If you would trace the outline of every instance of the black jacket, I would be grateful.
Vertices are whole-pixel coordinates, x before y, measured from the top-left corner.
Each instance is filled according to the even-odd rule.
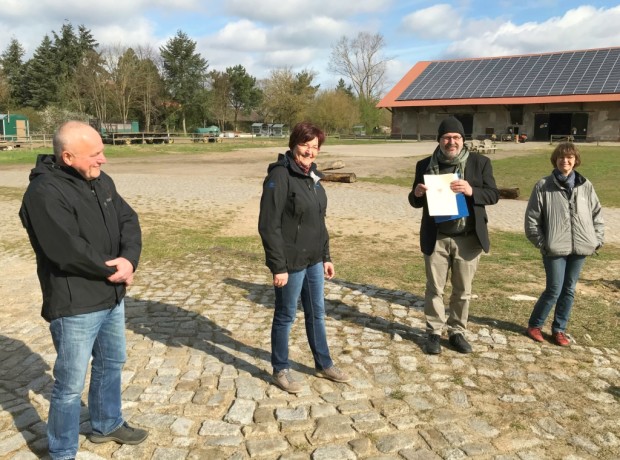
[[[86,181],[74,168],[56,165],[53,155],[39,155],[36,165],[30,175],[30,183],[25,193],[19,213],[23,225],[27,231],[37,259],[37,272],[41,286],[43,299],[42,316],[48,321],[61,317],[93,312],[109,308],[118,303],[125,295],[125,285],[110,283],[106,278],[115,272],[115,268],[106,266],[104,262],[119,257],[124,257],[137,267],[141,251],[141,232],[137,215],[133,210],[119,195],[111,178],[103,172],[96,180]]]
[[[486,253],[490,250],[490,244],[487,226],[488,218],[486,212],[485,205],[491,205],[496,204],[499,198],[499,191],[496,185],[490,160],[486,157],[476,153],[470,152],[466,163],[464,179],[468,181],[473,190],[472,197],[465,196],[470,216],[474,217],[476,234],[481,246]],[[414,208],[423,208],[423,215],[420,230],[420,241],[421,251],[428,256],[433,253],[437,237],[437,227],[433,217],[429,216],[426,195],[416,198],[414,191],[418,183],[424,183],[424,176],[430,163],[431,157],[427,157],[416,164],[415,177],[411,191],[408,196],[409,202]]]
[[[258,230],[260,234],[265,252],[267,266],[274,275],[302,269],[319,262],[331,261],[329,251],[329,238],[325,223],[327,197],[324,189],[318,180],[321,176],[313,163],[309,175],[305,175],[294,161],[289,150],[286,154],[279,154],[278,161],[269,165],[268,174],[264,181],[261,199]],[[317,178],[315,182],[313,175]]]

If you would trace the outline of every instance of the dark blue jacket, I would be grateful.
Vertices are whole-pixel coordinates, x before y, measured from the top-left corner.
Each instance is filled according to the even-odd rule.
[[[273,274],[278,274],[296,271],[317,263],[331,261],[329,251],[329,238],[325,223],[327,196],[319,181],[313,179],[313,175],[318,179],[321,175],[313,163],[309,175],[305,175],[294,161],[290,152],[278,155],[278,161],[269,165],[268,174],[264,181],[260,205],[260,211],[258,228],[265,252],[266,264]]]
[[[110,283],[106,278],[115,273],[115,268],[106,266],[104,262],[123,256],[137,267],[141,251],[141,232],[137,215],[117,192],[111,178],[102,171],[98,179],[87,181],[73,168],[56,165],[53,155],[39,155],[36,165],[30,175],[30,183],[25,193],[19,213],[23,225],[27,231],[37,259],[37,272],[43,295],[42,316],[48,321],[61,317],[93,312],[109,308],[117,304],[125,296],[125,284]]]

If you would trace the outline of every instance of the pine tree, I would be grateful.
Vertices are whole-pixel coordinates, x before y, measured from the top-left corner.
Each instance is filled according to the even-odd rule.
[[[32,58],[27,62],[24,74],[23,86],[24,90],[24,96],[26,104],[36,109],[41,109],[50,104],[58,101],[57,81],[55,71],[56,65],[53,44],[49,36],[45,35],[41,43],[36,49]]]
[[[12,38],[5,51],[0,56],[0,66],[9,88],[8,87],[10,104],[20,106],[24,104],[24,98],[22,93],[23,85],[22,83],[25,66],[22,60],[25,53],[23,46],[16,38]]]
[[[178,104],[181,115],[183,133],[186,134],[186,117],[189,111],[193,108],[199,109],[199,101],[205,86],[207,74],[208,62],[196,51],[196,42],[190,39],[187,34],[179,30],[175,36],[167,41],[166,45],[161,47],[160,51],[163,62],[164,79],[167,90],[174,102]]]

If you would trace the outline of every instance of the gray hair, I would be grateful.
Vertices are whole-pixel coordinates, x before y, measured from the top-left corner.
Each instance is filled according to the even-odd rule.
[[[65,122],[59,126],[53,137],[52,143],[53,147],[53,151],[55,158],[57,162],[61,161],[61,156],[66,146],[71,140],[70,134],[71,130],[80,127],[90,127],[90,125],[86,123],[80,121],[74,120],[70,120]]]

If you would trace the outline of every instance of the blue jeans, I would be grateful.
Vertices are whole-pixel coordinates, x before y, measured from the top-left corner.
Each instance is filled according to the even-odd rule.
[[[310,348],[312,352],[316,370],[322,370],[332,367],[333,363],[330,357],[326,336],[324,317],[325,317],[324,298],[324,274],[323,263],[321,262],[299,271],[289,273],[287,284],[281,288],[275,287],[275,308],[271,334],[271,341],[272,349],[271,360],[274,373],[291,367],[288,358],[288,343],[291,328],[295,319],[298,301],[301,295],[301,302],[303,307],[306,332]]]
[[[91,374],[88,398],[90,419],[93,432],[106,435],[113,431],[123,424],[121,409],[121,373],[126,357],[124,300],[107,310],[55,319],[50,324],[50,329],[57,356],[53,371],[55,381],[52,390],[47,429],[48,433],[49,453],[53,460],[75,458],[78,448],[81,401],[81,395],[84,388],[89,361],[92,355]]]
[[[546,274],[546,287],[535,305],[529,321],[529,327],[541,328],[554,305],[555,305],[555,313],[552,325],[552,333],[565,332],[573,305],[576,285],[585,260],[585,256],[575,255],[556,257],[543,256],[543,263]]]

